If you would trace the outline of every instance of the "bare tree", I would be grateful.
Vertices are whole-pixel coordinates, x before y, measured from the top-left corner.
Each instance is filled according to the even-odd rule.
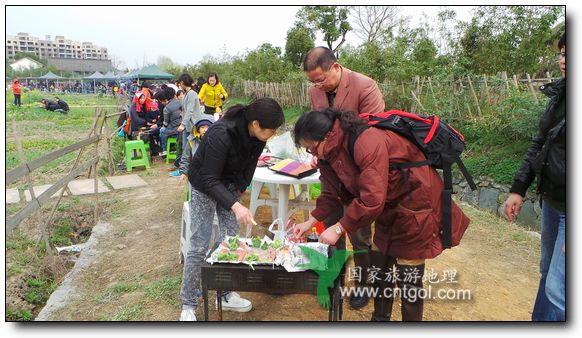
[[[355,32],[357,36],[367,43],[379,40],[384,34],[389,33],[392,29],[398,25],[398,15],[401,9],[397,6],[353,6],[350,11],[352,14],[356,28]]]

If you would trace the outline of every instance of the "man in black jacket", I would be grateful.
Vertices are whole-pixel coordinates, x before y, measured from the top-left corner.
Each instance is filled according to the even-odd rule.
[[[506,201],[504,212],[511,221],[515,220],[520,210],[526,191],[537,175],[538,181],[538,191],[541,195],[543,217],[541,241],[541,259],[540,266],[541,278],[535,304],[532,314],[532,321],[565,321],[565,224],[566,212],[565,155],[566,127],[565,123],[566,107],[566,50],[564,33],[558,43],[559,54],[557,53],[561,72],[563,77],[557,81],[540,87],[541,91],[550,98],[540,122],[539,134],[535,137],[525,155],[520,169],[515,176],[510,195]]]

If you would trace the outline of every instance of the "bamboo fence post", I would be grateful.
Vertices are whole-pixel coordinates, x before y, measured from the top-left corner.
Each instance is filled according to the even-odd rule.
[[[414,91],[411,91],[411,93],[413,97],[418,104],[422,110],[425,110],[422,104],[415,94],[414,95]]]
[[[533,87],[532,81],[529,73],[527,73],[528,86],[533,97],[536,103],[536,104],[540,102],[539,101],[536,94],[535,89]]]
[[[510,88],[508,78],[507,73],[508,72],[504,71],[500,74],[502,74],[502,79],[504,80],[506,88],[506,89],[508,92]]]
[[[464,86],[462,82],[462,78],[460,76],[459,80],[459,84],[461,89],[461,94],[463,97],[467,107],[469,114],[472,120],[473,116],[473,115],[471,111],[470,106],[465,94],[465,90]]]
[[[68,184],[60,190],[60,193],[56,203],[53,208],[45,224],[45,227],[49,228],[48,227],[60,202],[62,198]],[[79,150],[79,151],[72,168],[71,167],[70,173],[74,171],[76,168],[80,160],[85,148],[85,146]],[[96,116],[94,120],[93,125],[87,137],[91,137],[95,131],[97,126],[99,116]],[[47,246],[47,250],[50,249],[50,246]]]
[[[478,98],[474,89],[472,81],[469,75],[467,75],[468,80],[471,92],[476,104],[477,110],[479,116],[482,116],[481,110]]]
[[[41,234],[41,241],[44,241],[47,253],[48,253],[51,267],[54,262],[54,256],[52,252],[49,240],[49,233],[47,228],[48,224],[39,224],[39,230]],[[21,140],[16,128],[15,118],[13,115],[12,120],[12,127],[18,155],[19,161],[23,164],[27,163],[25,158]],[[31,200],[36,202],[40,209],[41,206],[36,197],[33,187],[32,181],[28,172],[27,174],[26,172],[25,177],[29,190],[31,196]],[[61,190],[64,191],[64,188]]]
[[[431,92],[431,93],[434,100],[435,94],[434,96],[434,92],[432,84],[431,77],[428,77],[429,88]]]
[[[552,82],[552,78],[550,73],[548,72],[546,72],[546,75],[548,79],[548,82]]]
[[[94,217],[94,224],[97,224],[98,218],[98,204],[99,200],[98,195],[98,169],[97,171],[98,160],[97,160],[94,165],[94,196],[95,200]],[[95,158],[99,159],[98,145],[99,147],[99,141],[97,141],[94,146]],[[101,111],[99,115],[97,118],[98,120],[101,115]]]
[[[487,104],[488,106],[491,105],[491,101],[490,96],[489,89],[488,85],[487,76],[486,74],[483,74],[484,78],[484,87],[485,93],[487,100]]]

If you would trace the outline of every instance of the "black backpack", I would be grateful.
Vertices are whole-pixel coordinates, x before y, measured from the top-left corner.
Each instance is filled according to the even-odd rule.
[[[417,167],[428,165],[443,170],[444,184],[444,189],[442,193],[442,221],[443,225],[442,236],[442,246],[449,249],[452,245],[452,231],[451,226],[452,210],[451,197],[453,192],[452,183],[452,164],[456,163],[473,191],[477,188],[472,178],[460,158],[465,146],[464,137],[450,125],[440,120],[436,115],[428,116],[422,116],[398,110],[390,111],[373,114],[364,113],[359,115],[369,123],[358,128],[356,132],[349,134],[348,146],[350,154],[353,159],[355,142],[360,134],[366,129],[371,126],[382,129],[388,129],[406,138],[419,148],[427,158],[423,161],[391,164],[389,170]]]

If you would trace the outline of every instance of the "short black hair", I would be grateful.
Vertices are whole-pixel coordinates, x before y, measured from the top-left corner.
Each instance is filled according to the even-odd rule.
[[[566,46],[566,33],[564,32],[559,40],[558,45],[558,49],[560,50]]]
[[[188,87],[192,87],[194,82],[194,81],[190,74],[186,73],[182,73],[184,74],[181,74],[177,81],[178,81],[178,83],[182,82]]]
[[[319,67],[325,71],[329,70],[333,64],[337,62],[337,59],[333,51],[329,48],[320,46],[311,49],[307,54],[304,59],[303,66],[304,72],[315,70]]]

